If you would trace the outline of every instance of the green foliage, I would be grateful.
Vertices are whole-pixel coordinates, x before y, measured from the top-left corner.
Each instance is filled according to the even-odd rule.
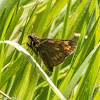
[[[42,0],[15,0],[2,0],[0,3],[0,90],[8,95],[13,99],[15,98],[18,100],[61,100],[59,99],[66,100],[68,99],[73,100],[99,100],[100,96],[100,57],[100,19],[99,14],[100,10],[99,6],[100,4],[99,0]],[[39,36],[44,38],[67,39],[76,39],[78,44],[76,49],[74,53],[68,56],[63,63],[58,66],[54,68],[53,73],[47,72],[44,64],[39,62],[39,60],[35,60],[36,57],[33,54],[33,57],[28,53],[31,52],[27,46],[20,44],[27,42],[29,33],[30,34],[34,32]],[[74,33],[80,34],[80,37],[74,37]],[[83,38],[87,35],[87,39]],[[0,93],[0,98],[3,97]]]

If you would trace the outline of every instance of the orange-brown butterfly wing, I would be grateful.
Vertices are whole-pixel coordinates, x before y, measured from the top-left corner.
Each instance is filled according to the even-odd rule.
[[[39,46],[39,52],[40,56],[42,59],[45,65],[48,67],[49,71],[52,71],[54,66],[56,66],[60,64],[64,61],[65,57],[66,57],[71,53],[73,52],[76,47],[77,43],[75,41],[71,40],[59,40],[47,39],[43,39],[42,38],[41,43]]]

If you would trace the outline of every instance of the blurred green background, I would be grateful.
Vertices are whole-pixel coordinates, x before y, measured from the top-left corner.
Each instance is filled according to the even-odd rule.
[[[21,45],[23,43],[27,42],[29,34],[34,33],[39,36],[44,38],[61,39],[70,39],[74,38],[78,43],[77,47],[75,52],[67,57],[62,64],[54,68],[53,73],[48,72],[44,64],[39,60],[41,59],[36,59],[36,57],[32,51],[25,45],[22,45],[26,50],[30,52],[42,68],[66,99],[75,100],[99,100],[100,98],[100,41],[100,1],[98,0],[0,0],[0,41],[8,40],[16,42]],[[31,65],[25,57],[18,50],[11,46],[7,44],[0,43],[0,90],[2,91],[14,99],[15,96],[17,100],[58,100],[60,99],[50,87],[45,80],[41,76],[39,72],[38,74],[34,68],[36,65]],[[80,37],[74,37],[74,32],[80,34]],[[88,36],[88,38],[84,39],[85,36]]]

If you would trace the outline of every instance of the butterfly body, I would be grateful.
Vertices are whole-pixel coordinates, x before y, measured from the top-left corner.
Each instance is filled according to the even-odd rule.
[[[58,65],[62,63],[66,57],[74,51],[76,47],[77,43],[76,41],[70,40],[63,40],[51,39],[47,39],[43,38],[45,39],[40,38],[37,36],[33,34],[31,34],[27,37],[29,38],[29,42],[27,44],[32,50],[33,51],[34,51],[37,56],[39,55],[42,59],[44,63],[48,69],[48,70],[52,72],[53,71],[53,67]]]

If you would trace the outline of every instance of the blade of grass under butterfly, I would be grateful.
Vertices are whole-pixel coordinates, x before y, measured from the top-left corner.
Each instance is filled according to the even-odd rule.
[[[30,54],[22,47],[16,43],[12,41],[0,41],[0,43],[7,43],[13,46],[17,49],[22,52],[22,53],[26,58],[29,57],[28,59],[32,65],[33,64],[35,63],[37,67],[36,66],[36,70],[44,79],[45,80],[46,80],[51,87],[52,89],[57,95],[60,99],[65,100],[67,100],[65,98],[60,92],[57,88],[52,82],[46,74],[42,69],[40,66]]]

